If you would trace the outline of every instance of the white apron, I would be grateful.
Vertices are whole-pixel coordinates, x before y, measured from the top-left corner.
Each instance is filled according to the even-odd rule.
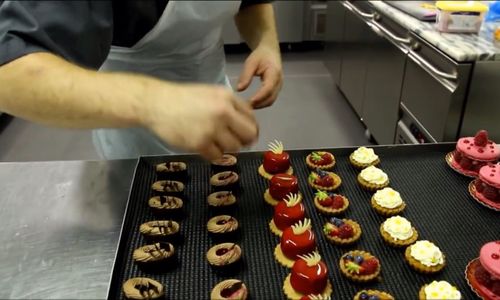
[[[146,74],[165,80],[181,82],[191,82],[229,85],[228,81],[225,75],[225,57],[223,49],[222,28],[225,23],[231,20],[238,11],[241,1],[176,1],[170,0],[156,26],[131,48],[117,47],[113,46],[101,69],[105,71],[122,71]],[[93,139],[95,147],[102,158],[107,159],[114,159],[135,158],[141,155],[152,155],[172,153],[159,139],[147,130],[142,128],[131,128],[129,129],[98,129],[93,131]]]

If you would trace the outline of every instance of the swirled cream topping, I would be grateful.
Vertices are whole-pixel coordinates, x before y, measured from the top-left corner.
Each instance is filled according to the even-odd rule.
[[[410,247],[410,253],[412,257],[424,265],[430,267],[442,264],[444,263],[443,255],[440,249],[435,245],[431,242],[424,240],[422,241],[418,241]]]
[[[460,291],[449,283],[445,281],[434,281],[429,284],[424,288],[426,299],[452,300],[456,300],[461,299],[461,295]]]
[[[364,147],[359,147],[358,149],[353,152],[352,157],[354,160],[362,164],[370,164],[376,161],[379,157],[375,153],[373,149]]]
[[[380,169],[376,167],[372,166],[369,166],[361,171],[360,175],[365,181],[376,184],[383,184],[387,182],[388,180],[388,175]]]
[[[209,232],[216,233],[222,233],[231,232],[235,231],[238,227],[238,221],[234,218],[228,215],[219,215],[221,216],[216,216],[210,219],[207,224],[207,229]]]
[[[376,203],[380,206],[385,208],[392,209],[398,207],[402,205],[403,201],[400,195],[400,193],[389,187],[388,187],[381,190],[378,190],[373,196]]]
[[[386,220],[383,224],[383,229],[393,238],[399,240],[406,240],[413,236],[413,231],[411,223],[405,218],[399,216],[395,216]]]

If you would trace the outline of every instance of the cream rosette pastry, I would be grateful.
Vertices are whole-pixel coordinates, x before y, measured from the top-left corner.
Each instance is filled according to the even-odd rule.
[[[425,285],[420,289],[419,296],[419,300],[458,300],[463,298],[459,290],[446,281],[433,281],[432,283]]]
[[[384,188],[388,186],[389,182],[389,177],[385,172],[378,168],[373,166],[369,166],[361,171],[357,178],[359,183],[361,187],[369,191],[376,191]]]
[[[362,147],[360,147],[354,151],[350,156],[349,158],[352,165],[353,165],[357,168],[362,169],[371,166],[375,166],[379,164],[380,162],[378,155],[377,156],[372,148]]]
[[[399,216],[395,216],[386,220],[380,227],[380,231],[381,235],[385,242],[394,247],[398,247],[407,246],[415,242],[418,238],[418,232],[407,219]]]
[[[441,250],[434,244],[429,241],[423,240],[421,241],[417,241],[415,244],[408,246],[405,252],[405,257],[410,266],[418,272],[431,274],[432,273],[436,273],[442,270],[446,263],[445,256]]]
[[[371,201],[371,205],[374,210],[379,214],[385,216],[391,216],[396,215],[400,213],[405,209],[406,205],[401,196],[400,193],[389,187],[379,190],[372,196]]]

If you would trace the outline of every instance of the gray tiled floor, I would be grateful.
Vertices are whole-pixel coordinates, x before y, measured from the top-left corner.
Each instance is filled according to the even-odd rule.
[[[284,62],[285,84],[278,100],[271,108],[257,111],[257,116],[260,123],[260,140],[251,150],[263,150],[267,148],[267,143],[275,139],[282,140],[288,149],[348,146],[370,144],[365,137],[363,127],[343,97],[333,85],[331,77],[322,63],[318,53],[296,53],[284,55]],[[0,135],[0,161],[78,160],[100,159],[93,147],[90,132],[82,130],[70,130],[49,128],[31,123],[20,119],[13,119]],[[239,75],[245,56],[241,55],[230,55],[228,59],[227,71],[231,81],[234,85]],[[246,92],[242,93],[242,97],[248,97],[258,89],[258,80],[257,77]]]

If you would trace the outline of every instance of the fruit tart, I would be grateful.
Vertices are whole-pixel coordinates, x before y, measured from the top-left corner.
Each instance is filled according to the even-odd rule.
[[[352,220],[348,219],[341,219],[333,217],[323,226],[323,232],[328,240],[332,243],[338,245],[349,245],[355,243],[361,237],[362,231],[360,225],[356,222]]]
[[[331,284],[328,279],[328,269],[325,263],[321,261],[321,257],[318,252],[315,251],[305,255],[300,255],[294,263],[290,274],[286,278],[284,282],[283,289],[287,299],[324,299],[329,297],[332,293],[333,289]]]
[[[315,151],[311,153],[306,157],[306,162],[307,166],[311,169],[332,170],[336,163],[334,155],[332,153],[323,151]]]
[[[273,206],[277,205],[279,201],[283,201],[289,194],[298,194],[301,199],[302,196],[299,192],[298,179],[294,175],[282,174],[277,174],[272,177],[270,181],[269,188],[265,190],[264,196],[264,200],[269,204]]]
[[[422,286],[419,292],[419,300],[458,300],[462,299],[460,291],[449,283],[445,281],[434,281],[429,284]]]
[[[473,137],[466,137],[460,138],[457,142],[455,151],[450,153],[446,156],[446,160],[450,167],[462,175],[473,177],[477,177],[480,169],[489,163],[495,163],[500,157],[500,149],[495,142],[489,140],[487,131],[481,130]]]
[[[475,293],[483,299],[500,300],[500,240],[497,241],[489,242],[483,245],[480,251],[479,258],[476,258],[469,263],[465,272],[467,281],[469,285]]]
[[[277,261],[282,265],[289,268],[293,266],[295,260],[299,259],[299,255],[304,255],[316,250],[316,242],[314,232],[312,231],[310,219],[306,218],[305,219],[285,229],[282,234],[280,242],[275,248],[274,255]]]
[[[337,189],[341,184],[341,178],[336,174],[332,172],[324,171],[320,169],[311,172],[308,178],[308,182],[311,187],[318,190],[329,191],[333,191]]]
[[[485,166],[480,169],[479,174],[479,178],[473,181],[469,186],[469,191],[471,195],[475,200],[484,205],[495,210],[500,210],[500,164],[491,164]]]
[[[281,201],[275,206],[274,211],[273,219],[270,221],[269,225],[271,232],[281,237],[284,230],[289,227],[304,219],[305,217],[305,207],[302,202],[302,198],[297,194],[289,194],[287,200]]]
[[[269,180],[271,179],[273,175],[281,173],[285,173],[291,175],[293,174],[293,169],[290,164],[290,157],[288,153],[284,151],[284,147],[282,142],[277,141],[269,143],[269,150],[264,153],[264,159],[263,164],[259,167],[258,171],[260,175]]]
[[[354,296],[353,300],[394,300],[394,297],[388,293],[383,291],[375,290],[363,290],[359,292]]]
[[[384,241],[389,245],[395,247],[402,247],[410,245],[414,243],[418,238],[418,232],[406,218],[399,216],[394,216],[385,220],[380,227],[380,233]]]
[[[437,246],[431,242],[426,240],[421,240],[407,247],[405,252],[405,256],[406,260],[413,269],[421,273],[428,274],[436,273],[442,270],[445,266],[445,256]]]
[[[374,256],[368,252],[357,250],[346,252],[341,258],[339,264],[341,273],[349,279],[356,282],[366,282],[371,281],[375,279],[379,276],[381,269],[380,263],[378,259]]]
[[[323,191],[319,191],[315,193],[314,204],[317,210],[323,214],[328,215],[336,215],[341,214],[345,212],[349,206],[349,200],[344,196],[339,194],[329,193]]]

